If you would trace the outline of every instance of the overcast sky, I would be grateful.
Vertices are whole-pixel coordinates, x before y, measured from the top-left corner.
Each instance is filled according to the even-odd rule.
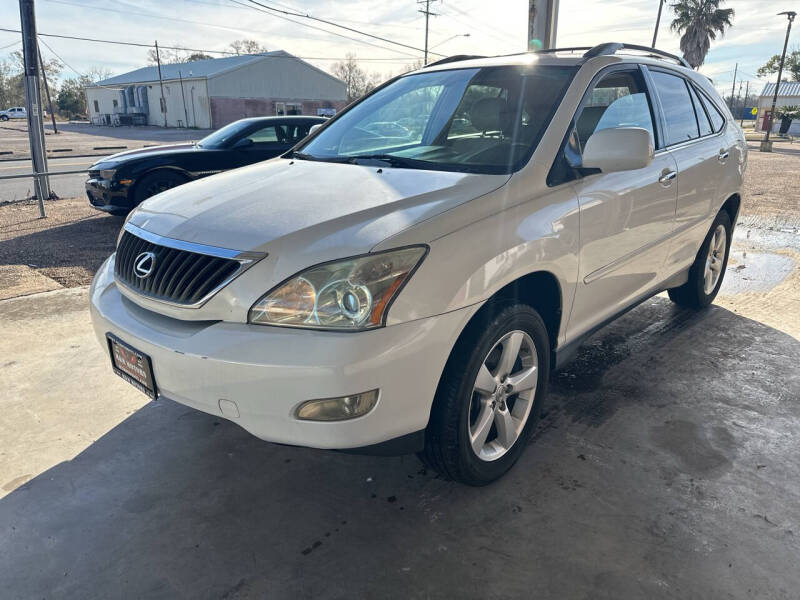
[[[225,0],[36,0],[39,32],[148,43],[156,39],[162,44],[221,51],[232,39],[254,38],[271,50],[283,49],[328,70],[333,61],[351,52],[357,55],[365,69],[386,75],[402,71],[404,66],[420,56],[420,52],[334,29],[337,33],[359,39],[364,43],[316,30]],[[429,47],[443,54],[505,54],[525,50],[527,26],[527,0],[444,0],[432,3],[437,16],[431,19]],[[713,43],[702,72],[711,77],[719,88],[730,94],[734,65],[738,60],[740,77],[759,90],[763,82],[756,80],[756,70],[772,55],[780,52],[785,34],[786,19],[775,14],[796,7],[787,0],[727,0],[722,6],[735,9],[734,25],[726,36]],[[659,0],[561,0],[558,36],[559,46],[583,46],[611,40],[650,45]],[[419,48],[424,45],[424,19],[415,0],[280,0],[259,0],[266,4],[306,13]],[[70,76],[100,65],[117,74],[145,65],[147,49],[50,38],[42,38],[67,64],[63,76]],[[673,11],[665,6],[658,47],[679,54],[679,39],[668,30]],[[0,27],[19,28],[19,10],[15,0],[0,1]],[[18,47],[19,34],[0,32],[0,58]],[[326,29],[331,27],[298,18],[294,20]],[[45,57],[54,56],[46,46],[42,48]],[[448,39],[468,32],[471,36]],[[793,34],[789,48],[797,45]]]

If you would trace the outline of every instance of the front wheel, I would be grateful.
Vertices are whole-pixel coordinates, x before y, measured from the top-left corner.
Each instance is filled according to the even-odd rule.
[[[2,115],[1,117],[0,115],[0,120],[3,121],[8,121],[9,119],[10,118],[6,115]]]
[[[485,485],[497,479],[512,467],[523,451],[536,420],[548,380],[550,355],[547,329],[538,313],[531,306],[516,304],[497,309],[487,307],[462,335],[448,360],[436,395],[426,436],[425,448],[421,456],[424,462],[451,479],[470,485]]]
[[[162,169],[150,173],[146,175],[136,184],[135,197],[135,203],[138,205],[146,199],[157,194],[187,182],[186,178],[178,173],[166,169]]]
[[[668,290],[669,297],[674,302],[680,305],[696,308],[704,307],[710,304],[716,296],[721,286],[727,265],[732,233],[732,225],[727,212],[723,210],[717,216],[701,247],[695,260],[690,269],[687,282],[682,286]]]

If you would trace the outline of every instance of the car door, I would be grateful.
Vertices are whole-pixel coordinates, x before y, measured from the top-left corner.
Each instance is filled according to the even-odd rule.
[[[668,152],[674,157],[677,167],[677,185],[676,230],[667,262],[667,271],[676,272],[693,261],[700,245],[706,234],[717,207],[723,203],[718,196],[726,165],[731,159],[731,142],[724,133],[724,118],[709,99],[686,78],[674,71],[651,67],[649,73],[662,109]]]
[[[676,167],[673,157],[667,152],[657,152],[651,164],[641,169],[611,173],[587,173],[574,184],[579,201],[580,219],[579,277],[568,327],[568,337],[579,336],[612,317],[657,286],[669,247],[670,236],[673,230],[676,205]],[[650,131],[656,151],[662,146],[660,129],[656,117],[657,111],[642,70],[636,65],[624,65],[605,70],[596,78],[583,100],[575,120],[574,135],[579,148],[583,147],[591,134],[602,129],[616,127],[640,127]]]
[[[245,135],[234,144],[234,161],[240,166],[262,161],[276,156],[292,146],[287,141],[286,125],[278,123],[273,123],[260,127]]]

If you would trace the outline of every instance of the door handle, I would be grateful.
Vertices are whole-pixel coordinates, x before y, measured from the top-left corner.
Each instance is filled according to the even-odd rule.
[[[721,151],[718,156],[718,160],[722,163],[726,162],[725,161],[729,156],[729,152],[727,151]]]
[[[677,177],[677,171],[669,171],[665,172],[659,177],[658,181],[667,188],[670,184],[671,186],[671,181]]]

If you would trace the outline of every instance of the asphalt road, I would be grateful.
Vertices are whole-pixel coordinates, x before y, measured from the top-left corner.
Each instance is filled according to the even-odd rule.
[[[87,176],[84,172],[76,174],[51,177],[51,189],[60,197],[69,197],[82,196],[84,192],[84,182]],[[20,178],[18,179],[0,179],[0,202],[27,198],[33,195],[33,178]],[[49,159],[48,166],[50,172],[63,171],[72,171],[80,169],[86,169],[101,157],[78,158],[70,157]],[[27,174],[32,173],[32,166],[29,160],[23,161],[0,161],[0,178],[10,175]]]

